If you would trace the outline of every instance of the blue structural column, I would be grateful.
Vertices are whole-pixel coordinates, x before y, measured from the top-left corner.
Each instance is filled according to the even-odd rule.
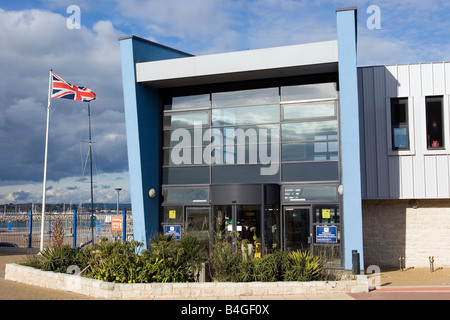
[[[127,228],[126,213],[128,211],[124,210],[123,211],[122,228],[122,239],[125,243],[126,239],[126,230]]]
[[[144,248],[148,248],[148,241],[159,231],[160,183],[160,165],[159,161],[161,152],[159,147],[161,131],[160,129],[162,118],[159,102],[159,90],[146,84],[136,83],[136,63],[186,57],[191,55],[133,36],[120,38],[120,46],[122,66],[122,73],[127,141],[131,199],[133,214],[133,221],[134,239],[143,243]],[[152,199],[149,196],[149,189],[154,189],[157,196]]]
[[[77,210],[74,210],[73,213],[73,248],[76,248],[77,244],[76,245],[77,231]]]
[[[358,91],[357,66],[357,30],[356,26],[357,14],[356,8],[337,9],[337,25],[339,68],[340,106],[340,130],[341,152],[341,179],[343,187],[343,196],[342,200],[343,208],[343,234],[342,238],[344,253],[344,265],[346,270],[352,270],[352,251],[357,250],[360,257],[360,268],[364,270],[363,256],[362,213],[361,190],[360,152],[359,148],[360,144],[359,137],[360,133],[359,124]]]
[[[31,248],[32,246],[32,210],[29,210],[29,225],[28,244],[28,248]]]

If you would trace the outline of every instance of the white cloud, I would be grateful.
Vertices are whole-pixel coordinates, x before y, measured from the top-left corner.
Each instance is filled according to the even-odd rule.
[[[97,93],[98,99],[92,104],[95,164],[99,173],[121,176],[127,169],[126,145],[119,46],[118,37],[123,35],[118,28],[186,52],[201,54],[270,47],[335,39],[335,8],[358,5],[359,64],[379,64],[409,63],[450,60],[450,21],[448,17],[450,2],[442,0],[427,1],[411,0],[332,0],[328,1],[282,0],[241,1],[237,0],[127,0],[101,1],[41,0],[43,7],[58,13],[42,10],[0,11],[0,71],[0,149],[8,150],[7,157],[0,157],[0,185],[17,184],[12,190],[0,189],[0,198],[27,195],[19,192],[30,192],[39,199],[39,188],[42,180],[46,106],[47,102],[48,74],[50,68],[66,80],[76,85],[86,85]],[[75,185],[65,181],[66,177],[79,177],[86,152],[87,128],[86,104],[54,98],[50,124],[49,165],[49,178],[57,181],[51,181],[56,197],[72,197],[71,192],[77,192]],[[369,31],[366,27],[366,9],[371,3],[381,7],[382,30]],[[81,7],[81,30],[69,30],[66,26],[66,8],[73,3]],[[31,183],[37,183],[36,187],[29,187]]]
[[[65,80],[76,85],[86,85],[96,92],[97,100],[91,103],[94,146],[98,171],[120,175],[127,170],[126,144],[119,46],[118,37],[124,34],[114,28],[113,24],[106,20],[97,21],[91,29],[82,24],[81,30],[69,30],[66,26],[66,16],[42,10],[7,11],[0,8],[0,27],[4,32],[0,33],[0,69],[2,73],[0,80],[0,132],[2,136],[0,140],[1,151],[8,150],[8,155],[0,158],[0,185],[13,184],[24,184],[21,190],[39,189],[30,186],[28,182],[42,184],[43,170],[46,113],[49,71],[50,67]],[[85,151],[86,145],[82,140],[87,140],[87,104],[63,99],[53,99],[50,117],[48,175],[49,185],[53,182],[70,177],[79,178],[81,171],[80,154]],[[70,196],[68,189],[62,188],[52,190],[54,198]],[[1,191],[0,198],[11,199],[18,190],[14,188],[11,192]],[[42,196],[38,193],[29,197],[37,200]],[[111,135],[117,137],[114,141],[110,140]],[[116,152],[110,156],[111,149]]]
[[[129,18],[140,19],[148,23],[148,27],[164,36],[168,35],[182,38],[189,36],[195,36],[200,37],[213,34],[226,28],[233,23],[228,14],[228,12],[231,8],[232,1],[214,0],[193,0],[189,1],[181,0],[172,0],[168,1],[162,0],[128,0],[124,1],[118,1],[118,7],[122,14]],[[151,28],[156,24],[157,28]]]
[[[242,1],[230,0],[194,0],[190,1],[180,0],[116,0],[116,11],[120,12],[121,18],[117,18],[125,25],[131,22],[138,25],[139,36],[158,42],[176,47],[181,50],[197,54],[215,52],[232,51],[242,38],[239,27],[246,23],[238,19],[239,11],[244,7]]]
[[[419,61],[420,59],[416,51],[411,48],[407,42],[383,38],[368,36],[361,36],[358,40],[358,65],[388,65],[395,64],[414,63]]]

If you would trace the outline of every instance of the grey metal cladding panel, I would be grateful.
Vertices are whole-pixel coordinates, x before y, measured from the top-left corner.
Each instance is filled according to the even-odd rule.
[[[362,179],[362,190],[363,198],[373,199],[380,198],[390,198],[390,178],[387,136],[388,127],[386,113],[390,107],[386,103],[386,69],[383,65],[379,67],[366,67],[358,69],[359,85],[361,147]]]
[[[450,67],[448,63],[428,63],[422,64],[363,67],[358,69],[361,136],[361,159],[362,189],[364,198],[389,198],[393,199],[426,198],[447,198],[450,193],[450,161],[448,151],[443,150],[437,151],[427,150],[425,140],[426,135],[425,116],[425,104],[424,97],[432,95],[444,95],[447,109],[449,104],[447,94],[450,90]],[[390,100],[394,97],[409,97],[410,127],[410,150],[395,152],[389,151],[390,125]],[[447,130],[446,134],[447,140],[450,135]]]
[[[385,71],[385,67],[374,67],[374,81],[375,107],[377,135],[376,145],[377,169],[378,181],[377,179],[378,195],[379,198],[389,198],[389,168],[387,136],[387,131],[389,127],[387,123],[387,114],[389,107],[386,103]]]
[[[386,178],[389,183],[389,198],[400,198],[400,177],[399,156],[392,156],[388,158],[388,162],[389,174]],[[398,81],[397,66],[386,66],[385,69],[385,78],[386,98],[387,102],[391,97],[398,97]]]
[[[338,161],[327,161],[321,162],[317,161],[315,162],[293,163],[286,163],[282,165],[282,182],[304,182],[339,181],[339,165]]]
[[[235,184],[254,183],[280,183],[280,169],[276,174],[272,175],[261,175],[261,169],[267,166],[259,165],[216,165],[211,168],[212,182],[214,184],[229,184],[237,183]]]
[[[378,194],[377,193],[377,161],[376,153],[377,149],[376,147],[377,133],[375,111],[375,106],[373,68],[365,68],[363,71],[364,99],[364,112],[365,134],[366,162],[367,190],[367,198],[377,198]]]
[[[365,137],[364,114],[364,88],[362,78],[363,68],[357,68],[358,82],[358,88],[359,110],[359,114],[360,136],[360,152],[361,174],[361,190],[362,198],[367,198],[367,185],[366,170],[366,166]]]
[[[211,185],[211,197],[213,205],[223,205],[235,203],[238,204],[244,204],[248,205],[253,204],[262,204],[262,184],[253,184],[249,185],[239,184],[230,184],[228,185]]]

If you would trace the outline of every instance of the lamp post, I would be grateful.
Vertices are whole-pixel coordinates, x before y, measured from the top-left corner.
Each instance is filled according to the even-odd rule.
[[[115,188],[115,189],[117,192],[117,214],[119,214],[119,194],[122,189],[123,188]]]

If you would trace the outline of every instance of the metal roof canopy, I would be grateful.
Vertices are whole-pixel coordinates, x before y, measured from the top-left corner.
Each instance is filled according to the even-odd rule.
[[[254,80],[258,79],[295,76],[321,73],[338,72],[338,56],[337,41],[321,42],[272,48],[225,53],[147,62],[136,63],[136,72],[137,82],[144,83],[156,88],[164,88],[238,81]]]

